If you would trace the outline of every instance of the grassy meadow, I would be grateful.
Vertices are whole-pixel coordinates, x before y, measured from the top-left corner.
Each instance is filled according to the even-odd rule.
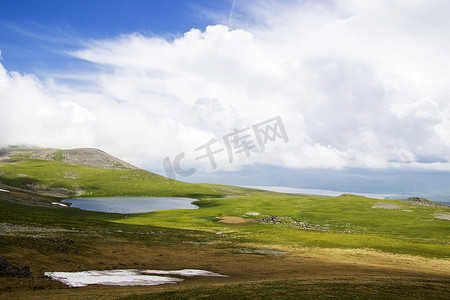
[[[368,298],[377,299],[446,299],[450,291],[450,244],[449,207],[420,205],[399,200],[383,200],[354,195],[342,195],[338,197],[278,193],[239,187],[205,184],[190,184],[172,180],[140,169],[114,170],[64,162],[58,156],[53,160],[31,159],[30,152],[22,152],[0,162],[0,188],[11,192],[0,192],[0,255],[15,264],[30,267],[33,277],[19,278],[0,277],[0,299],[32,298],[179,299],[214,298],[219,299],[318,299],[325,298],[354,299]],[[44,271],[69,271],[126,268],[163,269],[167,270],[188,268],[203,269],[231,276],[226,278],[195,278],[179,284],[150,287],[118,287],[90,286],[83,288],[70,288],[42,276]],[[190,210],[168,210],[130,215],[92,212],[58,206],[50,203],[72,197],[96,197],[100,196],[172,196],[193,198],[200,209]]]
[[[197,210],[170,210],[130,215],[122,215],[118,218],[112,218],[111,221],[129,224],[151,225],[175,228],[191,228],[224,233],[231,240],[240,239],[252,242],[283,246],[321,247],[330,248],[369,248],[394,253],[412,254],[433,257],[448,258],[450,254],[448,244],[450,232],[449,221],[433,218],[437,214],[450,212],[449,208],[414,205],[397,200],[382,200],[350,195],[334,197],[303,195],[272,195],[263,191],[254,191],[246,190],[247,196],[212,199],[205,199],[195,202],[201,208]],[[318,225],[325,229],[303,229],[293,226],[289,222],[276,224],[262,224],[251,221],[276,215],[291,218],[316,226]],[[389,209],[371,208],[378,202],[383,202],[401,205],[403,209]],[[227,216],[235,216],[243,218],[241,223],[224,223],[218,218]],[[251,212],[258,212],[258,216],[247,215]]]

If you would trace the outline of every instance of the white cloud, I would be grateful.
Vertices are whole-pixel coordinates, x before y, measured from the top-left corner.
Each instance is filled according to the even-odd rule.
[[[85,90],[78,85],[63,85],[56,76],[44,82],[33,76],[7,72],[0,67],[1,126],[0,141],[2,145],[23,143],[57,147],[98,147],[144,167],[160,169],[165,156],[173,157],[181,151],[187,154],[182,166],[209,168],[209,161],[194,159],[201,154],[193,151],[213,138],[221,140],[224,135],[280,115],[290,138],[287,144],[280,140],[268,146],[264,153],[252,152],[251,156],[237,155],[230,165],[226,150],[217,155],[218,169],[233,169],[245,164],[263,163],[296,168],[316,167],[323,168],[361,167],[376,168],[411,166],[425,168],[450,169],[450,107],[448,81],[450,77],[450,62],[447,58],[450,48],[450,22],[445,13],[450,7],[447,1],[291,1],[284,5],[274,1],[236,1],[233,6],[233,29],[220,25],[209,26],[204,31],[193,29],[175,40],[133,34],[120,36],[114,39],[92,41],[70,55],[100,66],[96,71],[88,71],[81,75],[92,83]],[[225,147],[222,141],[213,147]],[[66,78],[73,78],[75,74],[66,74]]]

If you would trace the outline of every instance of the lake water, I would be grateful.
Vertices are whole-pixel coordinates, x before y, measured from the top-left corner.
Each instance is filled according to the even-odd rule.
[[[197,199],[176,197],[101,197],[97,198],[84,198],[66,199],[61,202],[72,203],[71,207],[79,208],[84,210],[101,212],[116,213],[129,214],[149,212],[170,209],[195,209],[199,208],[191,203]]]
[[[379,199],[389,199],[398,197],[402,197],[394,194],[384,194],[368,193],[348,192],[328,190],[318,189],[312,189],[296,188],[276,186],[244,186],[246,187],[277,192],[282,193],[305,194],[319,195],[328,196],[338,196],[344,194],[352,194],[364,196]]]
[[[339,191],[319,189],[313,189],[297,188],[277,186],[242,186],[245,187],[259,189],[282,193],[305,194],[319,195],[328,196],[338,196],[344,194],[351,194],[364,196],[377,199],[406,199],[410,197],[421,197],[436,202],[446,205],[450,205],[450,195],[447,194],[441,195],[414,193],[409,194],[409,193],[386,194],[380,193],[366,193],[347,191]]]

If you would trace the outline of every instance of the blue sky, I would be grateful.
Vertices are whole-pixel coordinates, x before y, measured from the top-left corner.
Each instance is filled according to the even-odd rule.
[[[316,185],[309,180],[309,185],[324,189],[334,184],[331,179],[324,182],[319,174],[341,174],[346,178],[382,178],[386,171],[416,177],[422,172],[443,178],[450,172],[450,108],[449,89],[450,67],[449,2],[437,0],[377,0],[277,1],[273,0],[181,1],[2,1],[0,13],[0,147],[15,144],[60,148],[92,147],[101,149],[143,168],[164,174],[167,164],[179,163],[181,170],[197,170],[191,178],[179,177],[188,180],[208,178],[211,173],[228,180],[230,172],[243,172],[248,179],[252,171],[265,170],[267,181],[280,182],[279,170],[287,170],[285,184],[296,185],[291,177],[305,178],[301,173],[316,174]],[[278,129],[283,126],[285,132],[262,147],[255,127],[271,120],[279,120]],[[210,145],[216,164],[203,154]],[[377,193],[389,188],[389,184],[381,179]],[[307,188],[302,180],[297,186]]]
[[[131,1],[109,0],[100,0],[90,1],[86,0],[74,1],[64,0],[60,1],[54,0],[31,1],[27,0],[2,1],[2,8],[0,12],[0,42],[4,66],[9,70],[13,71],[37,73],[50,69],[73,68],[76,61],[67,56],[64,52],[79,48],[84,41],[91,39],[102,39],[114,37],[123,34],[138,32],[148,35],[161,35],[170,38],[184,33],[193,28],[204,28],[211,23],[210,12],[228,14],[233,3],[229,1],[183,0],[161,1],[135,0]]]

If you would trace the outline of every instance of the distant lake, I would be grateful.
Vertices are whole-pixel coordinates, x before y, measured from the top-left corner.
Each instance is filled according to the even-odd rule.
[[[282,193],[305,194],[317,195],[330,196],[338,196],[344,194],[350,194],[359,195],[372,198],[379,199],[405,199],[411,197],[421,197],[436,202],[446,205],[450,205],[450,195],[440,195],[424,194],[414,193],[410,194],[406,193],[391,194],[373,193],[367,193],[343,191],[338,191],[319,189],[313,189],[297,188],[277,186],[242,186],[245,187],[276,192]]]
[[[177,197],[101,197],[97,198],[82,198],[66,199],[61,202],[72,203],[71,207],[79,208],[84,210],[102,212],[128,214],[140,213],[171,209],[195,209],[199,208],[191,203],[197,199]]]
[[[402,197],[394,194],[382,194],[368,193],[346,192],[329,190],[317,189],[312,189],[296,188],[276,186],[243,186],[245,187],[270,191],[282,193],[305,194],[319,195],[328,196],[338,196],[344,194],[352,194],[364,196],[379,199],[390,199],[398,197]]]

